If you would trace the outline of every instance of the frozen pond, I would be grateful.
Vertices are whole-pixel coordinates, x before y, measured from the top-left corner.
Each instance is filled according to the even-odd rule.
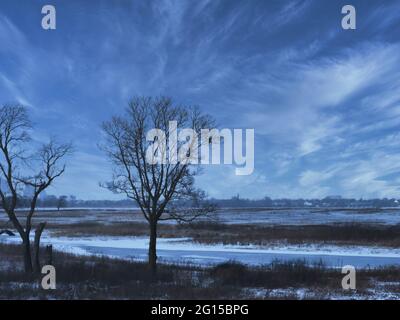
[[[284,260],[303,259],[312,264],[321,261],[330,267],[339,267],[348,264],[358,267],[373,267],[387,265],[400,264],[400,249],[364,247],[318,246],[288,246],[262,247],[240,246],[208,245],[195,244],[188,239],[158,239],[158,256],[160,261],[179,263],[190,263],[208,265],[233,260],[251,265],[268,264],[275,260]],[[359,210],[327,209],[285,209],[249,208],[226,208],[220,210],[215,214],[214,221],[226,224],[305,225],[329,224],[338,223],[360,223],[394,225],[400,223],[400,209]],[[69,238],[51,237],[46,232],[42,242],[53,244],[57,249],[78,254],[95,254],[126,259],[147,260],[148,238],[122,237],[105,237]],[[139,211],[133,208],[76,208],[58,212],[50,209],[37,212],[36,221],[47,221],[53,224],[67,224],[92,223],[111,224],[117,222],[146,222]],[[0,235],[0,241],[20,242],[18,237],[8,238]],[[0,214],[0,223],[5,226],[6,220],[5,215]],[[24,212],[19,212],[22,217]]]
[[[304,260],[310,264],[314,264],[322,262],[329,267],[341,267],[345,265],[351,265],[357,268],[362,268],[383,266],[400,264],[400,257],[364,256],[338,255],[331,255],[312,253],[299,253],[269,252],[231,251],[227,248],[224,252],[211,250],[191,252],[187,250],[169,250],[159,249],[157,253],[160,260],[165,262],[186,263],[205,265],[210,265],[230,261],[235,261],[250,265],[258,265],[269,264],[277,260],[283,261],[298,260]],[[82,246],[81,248],[93,254],[108,255],[121,258],[128,258],[140,260],[147,260],[147,250],[138,248],[131,249],[123,248],[101,247]]]
[[[268,264],[276,260],[284,261],[301,259],[310,264],[321,262],[330,267],[339,267],[349,264],[357,268],[375,267],[400,264],[400,249],[391,249],[367,247],[309,246],[277,246],[269,248],[246,246],[206,245],[194,244],[188,239],[165,239],[161,238],[158,242],[158,249],[157,254],[160,261],[171,263],[185,263],[205,265],[211,265],[227,261],[235,261],[250,265],[257,265]],[[92,254],[124,259],[147,260],[147,253],[148,239],[143,237],[107,237],[98,238],[94,237],[82,238],[51,238],[45,234],[42,244],[53,244],[56,249],[67,252],[83,255]],[[21,241],[16,237],[9,238],[2,236],[0,241],[17,243]]]

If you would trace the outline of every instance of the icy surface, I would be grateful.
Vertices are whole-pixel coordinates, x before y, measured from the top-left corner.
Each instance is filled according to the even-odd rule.
[[[193,263],[207,265],[233,260],[252,265],[267,264],[277,259],[282,260],[304,259],[311,264],[321,261],[328,266],[339,267],[346,264],[350,264],[356,267],[373,267],[387,265],[400,264],[400,249],[395,249],[367,246],[301,245],[293,245],[277,244],[269,247],[249,246],[238,246],[217,244],[213,245],[201,245],[193,242],[189,239],[165,239],[159,238],[157,245],[157,254],[160,261],[179,263]],[[391,208],[366,212],[361,209],[357,210],[329,209],[268,209],[258,208],[248,209],[226,208],[218,211],[215,216],[213,221],[228,224],[289,225],[308,225],[342,223],[359,223],[393,225],[400,223],[400,210]],[[45,244],[53,244],[56,249],[77,254],[94,254],[129,259],[146,260],[147,256],[148,239],[144,237],[88,237],[80,238],[52,237],[47,231],[41,240]],[[118,222],[146,222],[140,212],[134,208],[73,208],[58,212],[50,208],[39,212],[35,217],[36,221],[47,221],[53,224],[94,223],[108,224]],[[7,237],[3,235],[0,240],[6,242],[20,242],[18,237]],[[7,223],[6,215],[0,214],[0,222],[4,227]],[[19,212],[20,217],[24,216],[25,212]]]
[[[374,247],[356,246],[308,245],[294,246],[276,245],[272,247],[222,245],[204,245],[193,243],[187,238],[175,238],[171,239],[159,238],[157,245],[157,255],[161,261],[179,263],[190,263],[208,265],[231,260],[251,265],[258,265],[271,263],[275,260],[289,260],[304,259],[310,264],[322,262],[327,266],[338,267],[349,264],[361,268],[400,264],[400,249],[394,249]],[[42,239],[43,244],[52,244],[56,249],[80,255],[85,254],[103,255],[126,259],[143,260],[147,259],[148,238],[144,237],[87,237],[81,238],[51,237],[47,232]],[[1,236],[0,241],[6,242],[20,243],[19,237],[5,237]]]

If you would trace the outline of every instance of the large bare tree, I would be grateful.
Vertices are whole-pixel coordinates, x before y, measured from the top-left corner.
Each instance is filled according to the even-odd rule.
[[[59,144],[53,141],[42,145],[38,150],[34,151],[27,143],[31,141],[29,133],[31,126],[26,107],[18,105],[5,105],[0,108],[0,192],[1,206],[7,215],[10,221],[20,236],[22,241],[25,272],[29,273],[33,271],[32,252],[30,240],[30,235],[32,228],[32,219],[35,213],[36,204],[40,194],[52,184],[54,180],[62,175],[65,170],[65,164],[59,164],[62,160],[71,150],[71,144]],[[17,215],[16,210],[21,191],[25,188],[30,189],[30,206],[26,213],[20,213]],[[46,224],[42,223],[38,225],[37,234],[40,241],[40,235],[45,225]],[[36,248],[35,257],[35,267],[38,268],[38,248]]]
[[[156,256],[157,225],[160,220],[173,219],[186,222],[191,221],[200,216],[206,215],[214,211],[214,206],[205,200],[205,194],[194,186],[194,177],[201,172],[200,167],[189,160],[196,156],[201,145],[211,141],[195,141],[199,143],[189,142],[177,138],[178,128],[188,128],[199,134],[201,130],[212,127],[214,123],[211,117],[200,112],[198,108],[174,106],[170,98],[162,97],[137,97],[132,99],[124,115],[114,117],[109,121],[103,123],[102,128],[105,135],[105,142],[102,146],[115,167],[112,181],[105,184],[107,188],[116,193],[124,194],[137,203],[149,225],[150,236],[148,256],[151,272],[156,273]],[[149,152],[157,159],[166,159],[168,155],[172,155],[166,162],[149,160]],[[162,131],[154,136],[148,133],[155,129]],[[176,124],[171,129],[171,122]],[[181,155],[185,153],[184,157],[175,155]]]

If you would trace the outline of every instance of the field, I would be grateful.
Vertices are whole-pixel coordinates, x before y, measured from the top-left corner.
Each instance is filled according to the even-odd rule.
[[[57,271],[57,290],[49,293],[39,289],[39,284],[28,279],[20,272],[21,264],[17,237],[0,236],[0,272],[1,298],[55,298],[68,299],[85,298],[94,299],[127,298],[131,299],[148,298],[172,299],[187,298],[231,299],[396,299],[400,298],[400,213],[393,209],[367,210],[225,209],[221,210],[211,219],[188,224],[160,223],[158,230],[158,254],[160,265],[157,281],[151,278],[146,266],[148,226],[136,210],[117,209],[111,210],[79,209],[58,211],[46,210],[38,212],[35,222],[47,221],[48,225],[43,236],[42,244],[52,244],[56,250],[54,261]],[[341,286],[341,267],[347,264],[355,266],[357,271],[357,290],[344,291]],[[10,227],[3,216],[0,221],[0,229]]]
[[[54,262],[57,272],[57,289],[53,291],[45,291],[40,288],[39,281],[24,275],[18,254],[18,248],[14,245],[0,245],[0,257],[3,262],[0,269],[0,299],[400,299],[400,268],[380,268],[360,271],[357,275],[357,291],[343,291],[340,285],[342,276],[339,270],[326,268],[322,265],[307,266],[304,261],[278,262],[263,266],[251,267],[232,262],[220,264],[213,267],[205,268],[193,265],[160,265],[156,279],[152,278],[145,263],[91,256],[79,256],[58,252],[54,255]]]

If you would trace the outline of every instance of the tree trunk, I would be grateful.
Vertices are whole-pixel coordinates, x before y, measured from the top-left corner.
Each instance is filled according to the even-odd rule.
[[[32,263],[31,252],[30,242],[29,235],[26,235],[23,240],[22,247],[23,245],[23,249],[24,265],[25,273],[32,273],[33,271]]]
[[[52,245],[47,245],[46,248],[46,264],[49,265],[53,265],[53,252],[52,248],[53,249]]]
[[[150,224],[150,240],[149,245],[148,260],[151,273],[154,275],[156,274],[157,265],[156,262],[157,258],[156,251],[157,231],[157,221],[151,221]]]
[[[46,225],[46,223],[42,223],[44,222],[40,223],[39,224],[35,231],[34,246],[34,269],[36,273],[40,273],[41,272],[40,259],[40,241],[42,233]]]

